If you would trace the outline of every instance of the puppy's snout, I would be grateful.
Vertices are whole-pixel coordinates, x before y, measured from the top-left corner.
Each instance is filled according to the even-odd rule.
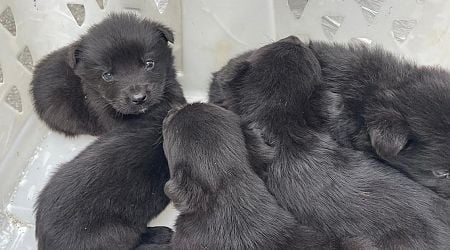
[[[133,104],[141,104],[145,102],[147,98],[147,96],[145,92],[138,92],[140,93],[135,93],[131,95],[131,100]]]
[[[292,36],[289,36],[280,40],[282,42],[287,42],[296,44],[300,44],[301,42],[301,41],[298,37],[294,36],[290,35]]]

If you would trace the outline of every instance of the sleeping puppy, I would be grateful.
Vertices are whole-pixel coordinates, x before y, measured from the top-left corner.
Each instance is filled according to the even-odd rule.
[[[450,110],[450,74],[442,69],[429,67],[420,67],[396,58],[391,54],[379,48],[371,49],[359,45],[345,46],[311,41],[310,46],[318,59],[322,70],[323,82],[322,91],[316,91],[311,98],[311,114],[306,118],[317,122],[318,127],[324,127],[341,145],[366,152],[393,166],[414,180],[431,189],[446,198],[450,198],[450,174],[449,170],[450,160]],[[231,62],[219,72],[215,73],[210,91],[210,101],[226,107],[226,101],[220,87],[222,83],[227,81],[228,71],[232,69],[236,63],[249,56],[250,52],[229,61]]]
[[[380,48],[368,48],[363,46],[351,45],[347,46],[317,42],[312,42],[309,46],[319,61],[321,68],[325,91],[317,101],[326,107],[317,110],[332,110],[329,114],[324,114],[328,129],[332,132],[334,138],[342,145],[371,153],[403,172],[415,180],[446,198],[450,198],[450,74],[442,69],[431,67],[418,66],[404,60],[400,60],[390,53]],[[327,108],[327,103],[333,103],[334,108]]]
[[[52,129],[70,136],[81,134],[99,135],[119,125],[132,126],[138,121],[145,119],[158,110],[160,102],[185,102],[180,86],[176,79],[172,52],[167,42],[174,43],[173,31],[158,23],[139,18],[132,14],[112,14],[102,22],[90,28],[88,32],[77,41],[50,54],[41,61],[36,67],[31,85],[31,93],[33,97],[35,108],[40,118]]]
[[[148,245],[146,249],[285,249],[320,248],[329,249],[327,245],[321,245],[324,241],[313,230],[307,227],[299,226],[291,214],[281,209],[274,198],[268,192],[263,182],[251,169],[248,158],[243,134],[241,130],[239,117],[231,112],[214,105],[195,103],[173,111],[165,118],[163,132],[164,150],[169,163],[170,179],[165,186],[165,191],[180,212],[175,225],[176,229],[171,244],[163,246]],[[143,245],[140,249],[145,249]]]
[[[162,121],[168,111],[158,113],[158,118],[150,121],[145,128],[116,128],[102,135],[92,144],[71,161],[59,167],[50,179],[40,194],[35,205],[36,223],[36,237],[38,241],[38,249],[132,249],[141,243],[163,243],[170,239],[170,230],[166,228],[152,228],[146,229],[147,222],[161,212],[170,201],[164,193],[164,184],[169,178],[169,171],[163,151],[161,129]],[[154,237],[151,235],[159,235],[159,239]],[[162,234],[169,235],[162,238]]]
[[[245,122],[249,124],[265,143],[264,148],[272,148],[274,157],[265,170],[265,182],[268,189],[282,207],[293,214],[300,223],[308,225],[332,237],[349,240],[350,244],[359,248],[404,249],[448,249],[450,245],[450,226],[444,222],[446,201],[430,190],[409,179],[394,169],[366,156],[361,152],[342,147],[327,133],[310,126],[309,122],[306,118],[311,107],[310,99],[320,84],[321,71],[319,63],[312,51],[295,37],[289,37],[275,43],[267,45],[252,53],[246,60],[227,69],[228,75],[222,78],[230,80],[222,83],[222,90],[230,110],[238,113]]]

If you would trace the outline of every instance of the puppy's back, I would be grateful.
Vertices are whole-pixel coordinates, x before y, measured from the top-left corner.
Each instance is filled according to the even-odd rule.
[[[147,221],[162,211],[169,201],[163,192],[164,181],[168,179],[168,169],[159,140],[160,132],[153,127],[143,129],[115,129],[103,135],[79,154],[76,158],[58,168],[40,194],[35,205],[36,223],[36,233],[39,249],[127,249],[135,247],[138,243],[140,234],[145,230]]]
[[[231,112],[210,104],[193,104],[182,109],[170,118],[164,133],[165,152],[171,165],[171,179],[166,186],[166,192],[181,213],[176,222],[176,231],[172,244],[173,249],[284,249],[310,244],[318,247],[323,241],[315,243],[299,242],[299,239],[313,239],[316,232],[308,227],[301,228],[291,214],[281,208],[275,199],[268,191],[263,182],[251,169],[245,145],[244,137],[239,124],[239,117]],[[215,121],[207,126],[200,126],[200,121]],[[182,149],[195,144],[197,149],[187,151]],[[209,146],[208,138],[214,138],[215,146]],[[182,139],[176,141],[171,133],[175,133]],[[189,156],[195,154],[195,159]]]

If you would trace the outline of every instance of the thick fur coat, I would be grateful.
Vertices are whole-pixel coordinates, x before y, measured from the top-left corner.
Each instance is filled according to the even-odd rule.
[[[53,129],[69,135],[84,134],[101,135],[98,139],[71,161],[59,167],[41,192],[35,205],[36,217],[36,234],[39,249],[132,249],[141,243],[153,242],[149,238],[158,239],[152,235],[164,233],[166,237],[159,237],[158,242],[166,242],[171,231],[166,228],[146,228],[146,223],[162,211],[169,201],[162,188],[169,177],[169,171],[162,147],[162,121],[172,107],[185,104],[181,89],[175,78],[172,53],[166,42],[174,42],[171,31],[159,24],[126,13],[111,16],[90,29],[88,33],[75,43],[51,54],[38,65],[33,79],[32,88],[36,109],[41,118]]]
[[[147,234],[146,223],[161,212],[170,201],[164,193],[164,184],[169,178],[169,171],[162,147],[161,123],[165,114],[160,114],[159,122],[154,121],[154,125],[139,129],[131,128],[124,129],[116,128],[102,135],[75,158],[71,161],[59,167],[41,192],[35,205],[36,221],[36,237],[38,241],[38,249],[133,249],[140,243],[142,234]]]
[[[172,52],[167,42],[174,43],[173,31],[158,23],[143,19],[131,14],[112,14],[100,23],[92,27],[79,40],[46,56],[36,67],[31,85],[31,92],[37,114],[50,128],[70,136],[81,134],[99,135],[117,126],[131,126],[150,117],[160,103],[169,100],[175,102],[184,102],[184,98],[179,84],[176,79]]]
[[[224,80],[212,82],[218,85],[224,95],[225,106],[239,115],[265,144],[260,147],[266,152],[272,150],[273,160],[268,163],[263,175],[267,187],[282,207],[293,214],[299,222],[347,243],[349,248],[414,249],[448,249],[450,245],[450,226],[446,220],[448,209],[447,201],[394,169],[368,157],[364,153],[340,146],[328,131],[317,129],[316,122],[309,119],[314,115],[312,98],[321,87],[321,66],[313,51],[295,37],[290,37],[263,47],[244,58],[239,58],[240,62],[232,61],[222,70],[217,73]]]
[[[366,152],[375,158],[392,166],[417,182],[429,188],[445,198],[450,197],[450,120],[450,74],[445,70],[435,67],[422,67],[401,59],[380,48],[370,48],[360,45],[342,45],[319,42],[312,42],[308,45],[321,65],[322,83],[311,96],[307,119],[316,127],[328,132],[342,146]],[[225,107],[226,103],[225,97],[220,87],[228,75],[226,71],[232,70],[235,65],[249,57],[251,51],[231,60],[221,71],[214,74],[209,95],[210,101]]]
[[[450,88],[450,74],[446,71],[437,67],[418,66],[408,61],[399,59],[390,53],[380,48],[369,48],[359,45],[353,45],[347,46],[317,42],[312,42],[309,46],[320,63],[323,83],[325,89],[317,99],[323,105],[317,113],[326,111],[322,115],[326,123],[326,128],[330,130],[334,138],[342,145],[371,153],[404,173],[414,180],[431,189],[446,198],[450,198]]]
[[[280,207],[274,197],[269,193],[262,180],[252,171],[247,153],[244,136],[240,127],[240,119],[236,114],[211,104],[204,104],[196,103],[171,112],[165,120],[163,132],[165,153],[169,163],[171,178],[166,184],[165,191],[180,212],[176,222],[175,229],[171,244],[163,246],[148,245],[146,249],[303,249],[308,248],[321,249],[328,249],[329,245],[320,245],[327,241],[323,240],[318,232],[307,226],[301,226],[291,214]]]

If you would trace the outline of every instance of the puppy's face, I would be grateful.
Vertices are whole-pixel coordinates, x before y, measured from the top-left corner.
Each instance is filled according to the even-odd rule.
[[[97,94],[96,98],[101,98],[111,107],[121,114],[137,114],[146,112],[154,105],[159,103],[164,97],[168,77],[174,77],[173,60],[171,50],[168,46],[168,42],[173,42],[173,36],[170,30],[160,25],[146,20],[142,20],[132,15],[113,15],[101,23],[91,28],[86,36],[82,38],[74,50],[73,59],[75,72],[83,81],[84,87]],[[96,100],[88,100],[94,102]]]
[[[450,197],[450,87],[450,75],[446,72],[432,68],[419,68],[417,74],[418,78],[411,78],[408,89],[401,89],[389,95],[383,93],[376,95],[376,104],[372,105],[364,116],[368,126],[368,133],[372,147],[379,157],[395,166],[432,181],[440,181],[444,179],[442,183],[446,183],[447,197]]]
[[[419,169],[436,171],[436,174],[440,172],[444,173],[450,171],[450,156],[448,152],[450,152],[450,126],[446,129],[439,129],[435,127],[438,122],[433,124],[434,119],[431,117],[423,117],[424,119],[417,117],[404,117],[405,120],[400,122],[394,119],[384,121],[369,127],[369,134],[372,146],[380,157],[393,164],[407,167],[410,166]]]

